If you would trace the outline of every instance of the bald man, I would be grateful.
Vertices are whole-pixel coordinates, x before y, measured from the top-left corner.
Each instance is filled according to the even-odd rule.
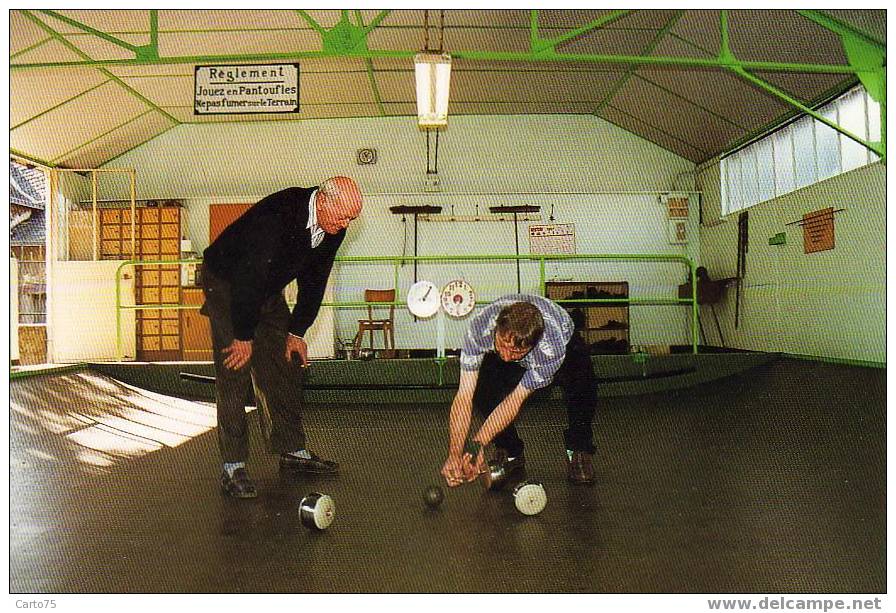
[[[278,453],[281,470],[320,473],[337,473],[338,463],[320,458],[307,448],[302,423],[302,368],[308,365],[307,346],[303,336],[316,318],[335,257],[349,223],[360,215],[363,199],[357,184],[349,177],[333,177],[316,188],[289,188],[262,199],[231,225],[204,251],[202,278],[205,301],[200,313],[210,317],[215,365],[219,447],[224,466],[221,482],[224,493],[237,498],[255,498],[258,492],[246,469],[249,447],[245,404],[251,384],[254,388],[264,435],[271,453]],[[298,300],[290,314],[282,289],[295,279],[298,285]]]

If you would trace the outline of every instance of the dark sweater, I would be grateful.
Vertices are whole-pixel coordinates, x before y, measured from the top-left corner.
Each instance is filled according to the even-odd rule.
[[[311,233],[307,227],[309,214],[309,199],[315,188],[288,188],[264,198],[224,230],[221,234],[204,252],[204,265],[217,277],[230,283],[231,315],[235,338],[239,340],[253,340],[262,304],[269,298],[279,293],[294,279],[298,282],[298,299],[292,313],[289,331],[297,336],[303,336],[317,316],[336,253],[345,236],[345,229],[334,235],[326,234],[318,247],[311,249]]]

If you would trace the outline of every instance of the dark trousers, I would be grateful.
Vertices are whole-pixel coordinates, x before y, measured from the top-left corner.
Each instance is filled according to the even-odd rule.
[[[564,363],[555,375],[554,384],[561,387],[566,405],[568,426],[564,433],[564,440],[567,450],[594,453],[592,422],[596,408],[597,397],[596,382],[587,345],[576,332],[572,337],[566,348]],[[487,352],[480,367],[472,402],[474,411],[485,419],[517,386],[525,373],[525,368],[514,362],[504,362],[496,352]],[[512,422],[508,427],[497,435],[493,441],[496,447],[506,450],[509,456],[515,457],[523,453],[524,444]]]
[[[205,303],[200,312],[210,318],[216,379],[217,425],[219,448],[224,462],[244,462],[248,459],[249,440],[245,407],[250,393],[253,389],[260,416],[261,427],[270,453],[288,453],[305,447],[305,436],[302,425],[303,370],[297,361],[287,361],[285,355],[286,339],[290,317],[288,306],[281,293],[271,298],[262,305],[259,324],[256,328],[251,361],[238,371],[227,368],[223,365],[226,355],[221,352],[234,341],[230,310],[230,288],[228,283],[215,277],[206,268],[202,276]]]

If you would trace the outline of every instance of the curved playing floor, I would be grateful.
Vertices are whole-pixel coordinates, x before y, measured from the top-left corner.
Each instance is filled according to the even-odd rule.
[[[565,414],[560,403],[530,408],[519,424],[527,446],[529,474],[542,480],[549,496],[548,508],[533,518],[517,513],[508,494],[485,493],[477,483],[449,492],[439,511],[424,506],[422,490],[436,480],[446,444],[447,405],[310,406],[305,423],[312,449],[342,461],[344,471],[337,479],[280,477],[274,457],[263,454],[254,412],[251,469],[259,484],[258,500],[235,501],[220,495],[213,407],[133,389],[91,371],[11,380],[10,482],[10,592],[798,592],[885,593],[885,370],[782,359],[737,375],[690,389],[631,397],[602,398],[597,424],[597,486],[587,489],[565,483],[561,431]],[[323,533],[302,527],[297,510],[303,495],[314,490],[332,495],[338,508],[335,524]]]

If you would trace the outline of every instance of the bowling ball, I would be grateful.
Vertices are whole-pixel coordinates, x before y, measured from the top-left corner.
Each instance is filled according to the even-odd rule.
[[[424,492],[424,503],[430,508],[436,508],[441,504],[444,499],[444,494],[442,489],[437,486],[428,486]]]

